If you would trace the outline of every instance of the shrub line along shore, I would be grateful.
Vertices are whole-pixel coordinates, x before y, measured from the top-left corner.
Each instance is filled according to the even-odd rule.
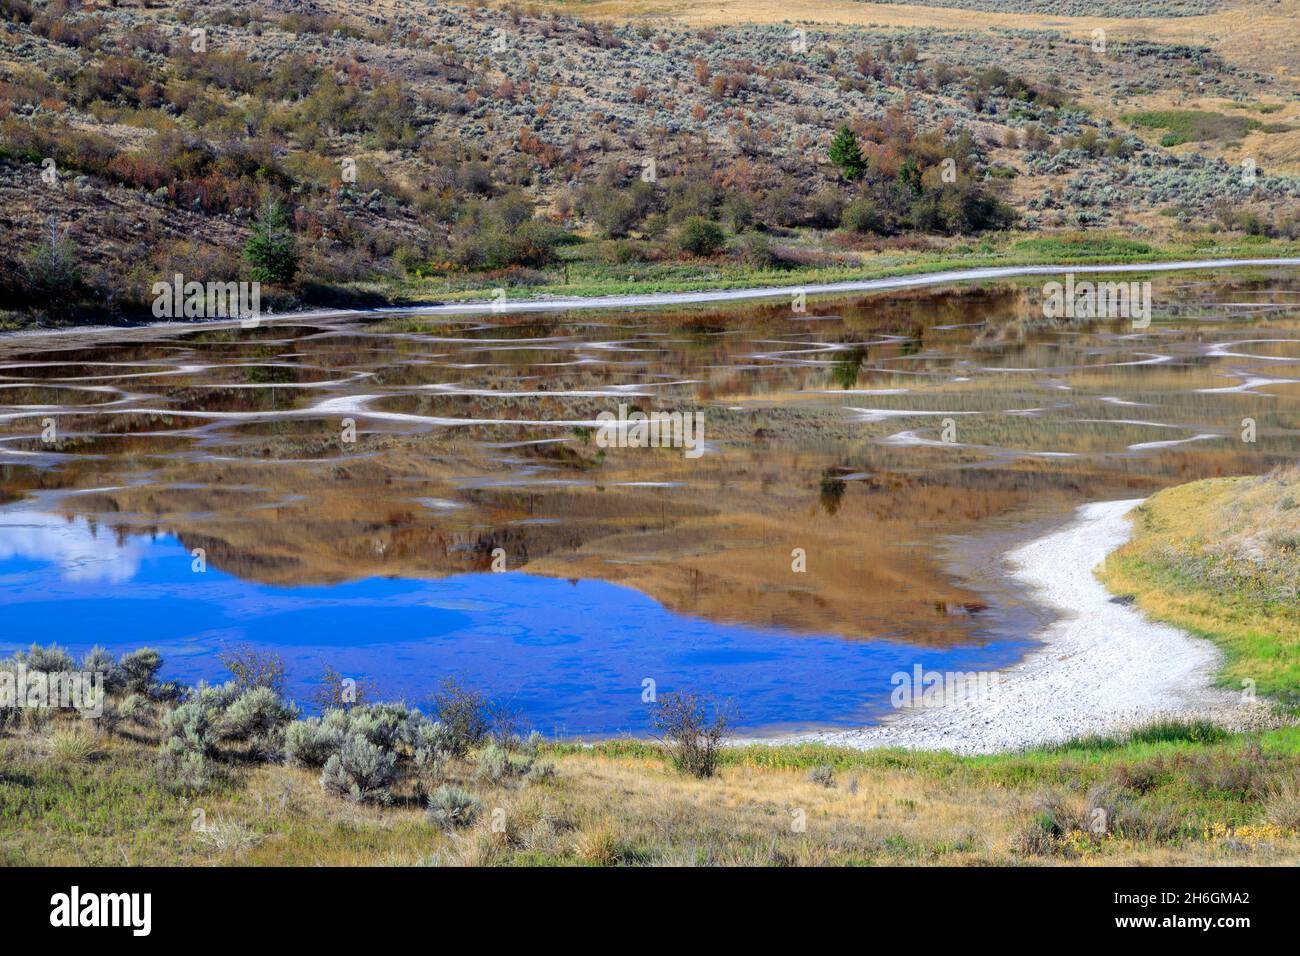
[[[1088,262],[995,266],[891,275],[877,278],[829,282],[662,292],[625,295],[576,295],[488,302],[474,301],[454,302],[432,301],[427,303],[364,308],[313,309],[263,314],[261,324],[283,318],[294,321],[361,315],[379,316],[503,314],[629,308],[663,308],[688,305],[721,304],[787,297],[800,293],[813,297],[909,289],[943,284],[1069,273],[1091,274],[1136,273],[1300,266],[1300,257],[1281,257],[1103,263]],[[242,320],[217,318],[143,323],[132,325],[79,325],[60,328],[31,328],[0,332],[0,340],[7,338],[73,334],[100,330],[189,328],[198,325],[217,328],[237,326]]]

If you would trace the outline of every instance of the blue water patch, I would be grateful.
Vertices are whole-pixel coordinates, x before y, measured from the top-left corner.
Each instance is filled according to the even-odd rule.
[[[964,671],[1002,668],[1022,656],[1026,642],[1006,639],[947,649],[914,646],[895,640],[860,640],[718,623],[673,613],[635,589],[596,580],[561,580],[514,572],[465,574],[434,580],[373,578],[326,586],[274,586],[243,580],[209,564],[202,574],[192,570],[193,555],[175,537],[116,534],[61,515],[0,511],[0,654],[55,641],[78,655],[98,643],[119,654],[146,645],[157,648],[167,660],[163,676],[189,682],[227,678],[216,654],[241,643],[280,654],[287,664],[289,696],[307,702],[326,667],[375,687],[381,697],[423,705],[445,675],[482,689],[518,711],[524,725],[557,736],[646,735],[650,730],[643,688],[648,677],[659,694],[686,689],[731,700],[740,730],[849,726],[870,723],[890,712],[891,676],[921,663],[927,670]]]

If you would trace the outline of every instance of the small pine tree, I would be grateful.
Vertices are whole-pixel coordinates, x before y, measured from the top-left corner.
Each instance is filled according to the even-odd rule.
[[[914,157],[909,156],[903,162],[898,173],[898,181],[911,192],[914,197],[920,197],[924,190],[921,170]]]
[[[245,257],[252,267],[252,276],[255,281],[279,284],[287,284],[293,282],[299,267],[299,260],[291,227],[289,211],[278,201],[271,201],[254,221],[251,234],[244,251]]]
[[[46,240],[30,250],[26,264],[26,276],[32,287],[49,299],[72,298],[80,287],[81,279],[77,247],[59,226],[54,218],[50,217],[47,221]]]
[[[867,168],[856,135],[846,123],[839,127],[832,141],[829,151],[829,157],[840,169],[843,176],[848,180],[858,179]]]

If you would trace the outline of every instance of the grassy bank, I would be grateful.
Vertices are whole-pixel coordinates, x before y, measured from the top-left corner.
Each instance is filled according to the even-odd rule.
[[[502,292],[509,299],[685,292],[816,284],[906,276],[960,269],[1003,266],[1127,264],[1213,258],[1282,258],[1300,255],[1300,243],[1250,238],[1201,237],[1173,243],[1138,242],[1117,235],[1073,233],[1034,238],[1000,237],[908,251],[862,249],[826,251],[822,237],[804,233],[789,240],[783,263],[756,266],[740,256],[654,261],[637,256],[627,261],[613,261],[607,241],[591,240],[564,247],[559,263],[538,269],[479,274],[451,272],[354,285],[349,291],[381,297],[395,303],[475,301]]]
[[[447,777],[482,804],[474,824],[451,832],[431,824],[420,807],[399,798],[389,807],[352,802],[330,795],[309,770],[232,758],[222,783],[201,794],[177,793],[162,781],[147,727],[93,740],[91,748],[69,747],[66,729],[15,733],[0,741],[0,863],[9,864],[473,865],[796,864],[1294,863],[1300,861],[1299,739],[1295,730],[1275,731],[1254,739],[1224,737],[1206,728],[1167,725],[1125,741],[1085,740],[1050,751],[976,758],[888,751],[866,753],[813,746],[736,749],[713,779],[700,780],[675,772],[659,747],[636,743],[546,749],[555,771],[539,782],[485,783],[471,755],[447,770]]]
[[[1117,594],[1131,596],[1146,614],[1214,641],[1224,649],[1226,659],[1220,682],[1233,687],[1249,687],[1296,707],[1300,699],[1300,469],[1294,468],[1265,476],[1201,481],[1161,491],[1134,512],[1134,539],[1111,555],[1099,573],[1104,583]]]

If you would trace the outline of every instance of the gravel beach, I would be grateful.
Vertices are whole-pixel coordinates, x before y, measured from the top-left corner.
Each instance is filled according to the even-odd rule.
[[[1016,666],[1000,673],[990,692],[943,702],[943,706],[905,709],[882,725],[851,730],[807,733],[781,739],[785,743],[814,741],[862,749],[895,746],[973,754],[1022,749],[1082,735],[1120,732],[1159,718],[1205,718],[1235,729],[1267,721],[1267,705],[1246,703],[1240,693],[1211,686],[1221,656],[1213,645],[1173,627],[1148,621],[1140,612],[1115,600],[1092,573],[1107,554],[1127,540],[1131,529],[1126,515],[1140,500],[1093,503],[1079,508],[1068,525],[1019,547],[1005,556],[1012,574],[1027,585],[1036,601],[1060,610],[1062,617],[1037,635],[1044,643]]]

